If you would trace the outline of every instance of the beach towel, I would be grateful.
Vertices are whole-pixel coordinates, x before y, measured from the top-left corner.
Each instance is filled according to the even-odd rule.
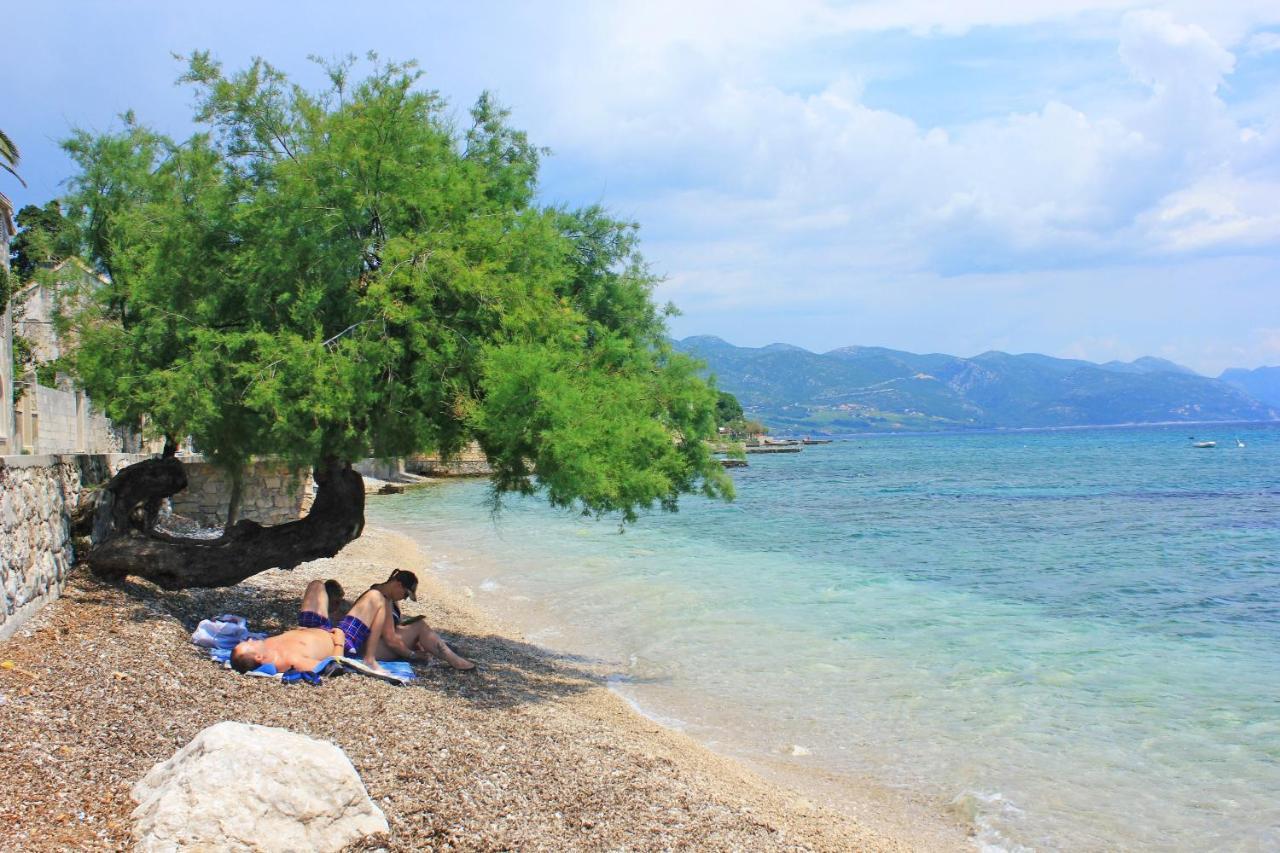
[[[346,657],[337,658],[347,670],[378,679],[401,685],[413,680],[417,677],[410,663],[402,660],[382,660],[378,661],[379,666],[383,668],[384,673],[377,672],[368,667],[363,660]]]
[[[340,673],[343,668],[342,661],[331,656],[320,661],[312,670],[303,672],[292,669],[283,673],[277,671],[276,667],[268,663],[243,674],[250,676],[272,678],[277,679],[286,684],[302,681],[313,686],[321,686],[323,677]],[[231,668],[230,659],[231,649],[214,648],[210,650],[210,658],[222,664],[227,670]]]
[[[312,670],[304,672],[293,670],[281,673],[271,664],[266,664],[244,674],[251,676],[277,679],[286,684],[304,682],[314,686],[321,686],[323,677],[349,672],[353,672],[400,685],[416,679],[416,674],[409,662],[399,660],[378,662],[385,672],[380,673],[367,666],[362,660],[351,657],[336,657],[330,656],[319,662]],[[214,619],[203,620],[191,636],[192,643],[209,650],[210,658],[229,669],[231,652],[238,643],[248,639],[265,639],[266,633],[252,633],[244,617],[231,614],[224,614]]]
[[[232,649],[239,643],[247,639],[263,639],[267,634],[250,632],[246,618],[233,614],[224,614],[215,618],[201,621],[191,636],[191,641],[198,646],[213,649]]]
[[[401,660],[379,661],[379,665],[385,670],[385,674],[376,672],[368,667],[362,660],[344,657],[327,657],[309,672],[300,672],[293,670],[283,673],[278,672],[274,665],[266,664],[244,674],[251,676],[274,678],[286,684],[302,681],[313,686],[321,686],[322,678],[348,672],[352,672],[386,681],[398,685],[403,685],[418,678],[410,663]],[[230,649],[215,648],[210,650],[210,658],[230,670]]]

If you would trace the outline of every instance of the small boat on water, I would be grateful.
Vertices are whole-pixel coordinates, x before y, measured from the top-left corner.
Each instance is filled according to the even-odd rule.
[[[834,439],[816,439],[807,437],[802,439],[802,443],[805,445],[819,445],[832,443]]]
[[[1216,446],[1216,441],[1199,441],[1192,444],[1194,448],[1204,449],[1215,448]]]
[[[1241,439],[1237,438],[1235,439],[1237,448],[1243,448],[1247,445]]]

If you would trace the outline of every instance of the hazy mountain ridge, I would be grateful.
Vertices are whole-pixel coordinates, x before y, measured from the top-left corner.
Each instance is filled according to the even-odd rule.
[[[1251,370],[1240,368],[1231,368],[1224,371],[1218,378],[1270,406],[1280,407],[1280,366],[1275,367],[1261,367]]]
[[[713,336],[694,336],[675,343],[676,348],[703,359],[720,387],[735,394],[754,416],[777,428],[817,431],[1071,426],[1173,421],[1280,420],[1280,404],[1261,401],[1244,389],[1165,360],[1151,357],[1103,364],[1031,354],[1014,355],[993,350],[968,359],[939,353],[919,354],[878,347],[849,346],[819,354],[795,346],[775,344],[760,348],[737,347]]]

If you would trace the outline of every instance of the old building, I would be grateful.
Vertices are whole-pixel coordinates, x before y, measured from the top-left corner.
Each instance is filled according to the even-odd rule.
[[[136,436],[129,431],[115,427],[64,374],[43,375],[34,368],[10,379],[16,391],[8,408],[11,425],[8,453],[46,454],[136,452],[141,449]],[[17,336],[24,340],[38,365],[53,365],[75,343],[58,334],[55,321],[61,300],[81,288],[98,286],[106,280],[79,259],[72,258],[61,262],[33,281],[16,288],[10,302],[10,341]],[[12,355],[5,364],[12,365]]]
[[[14,392],[12,370],[12,319],[8,298],[3,298],[0,307],[0,455],[17,452],[14,448]],[[5,248],[0,254],[0,293],[7,297],[9,289],[9,243],[15,232],[12,203],[0,192],[0,244]]]

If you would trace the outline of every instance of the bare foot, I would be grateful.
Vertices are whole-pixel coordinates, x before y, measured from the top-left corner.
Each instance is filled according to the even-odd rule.
[[[443,660],[455,669],[462,671],[469,671],[476,668],[476,664],[458,655],[441,639],[437,637],[436,642],[429,646],[420,639],[415,647],[423,656],[423,661],[433,657]]]
[[[392,676],[392,673],[380,666],[380,664],[376,660],[369,660],[367,659],[363,661],[366,667],[367,667],[376,674],[386,676]]]
[[[476,664],[460,656],[442,642],[441,647],[442,654],[441,657],[455,669],[462,671],[469,671],[476,668]]]

